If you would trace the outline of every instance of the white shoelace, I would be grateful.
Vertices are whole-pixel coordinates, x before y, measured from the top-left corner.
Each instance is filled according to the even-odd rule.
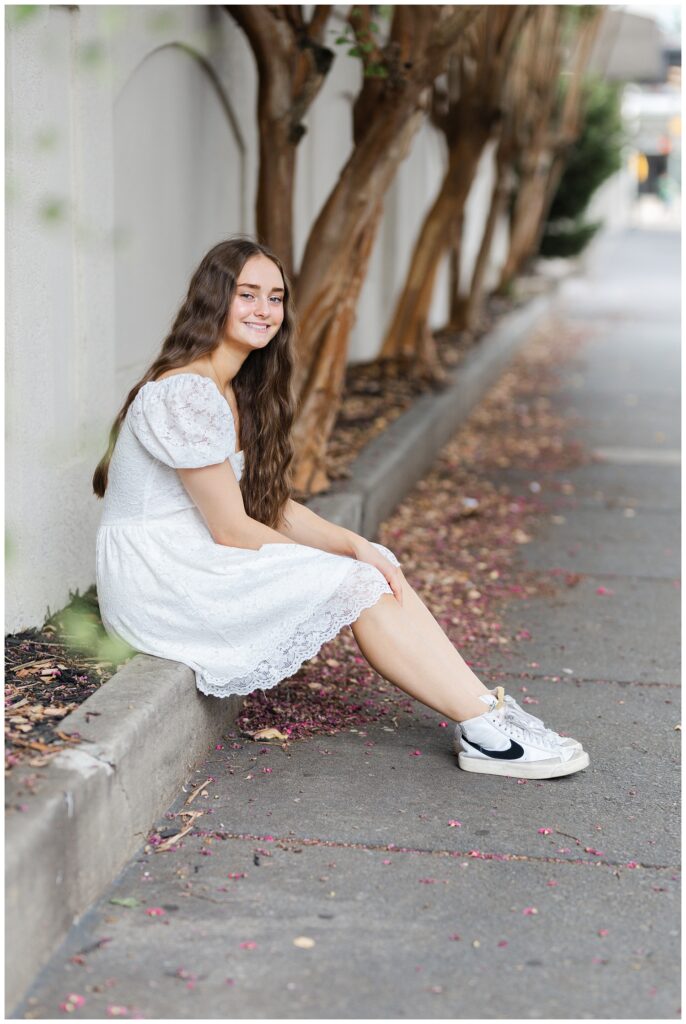
[[[505,695],[505,716],[516,724],[521,723],[525,725],[529,728],[547,735],[556,741],[562,739],[557,732],[547,727],[541,719],[524,711],[514,699],[509,695]]]
[[[502,723],[510,733],[514,733],[515,738],[522,739],[526,742],[541,745],[551,750],[559,747],[560,737],[552,730],[545,727],[541,730],[526,722],[525,718],[520,718],[511,704],[507,704],[504,692],[504,688],[499,686],[496,690],[497,702],[490,711],[497,713]],[[534,719],[535,717],[522,712],[523,716]]]

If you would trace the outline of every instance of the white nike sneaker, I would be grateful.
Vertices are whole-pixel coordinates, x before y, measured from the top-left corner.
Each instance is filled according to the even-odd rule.
[[[570,774],[588,767],[589,754],[580,747],[563,744],[551,730],[542,731],[516,721],[505,703],[502,688],[497,688],[501,691],[498,697],[489,693],[479,698],[491,707],[484,714],[460,723],[455,730],[454,749],[458,756],[459,767],[467,771],[528,779],[546,779]]]
[[[539,718],[525,711],[511,695],[504,693],[504,688],[499,686],[495,691],[496,700],[504,699],[506,710],[506,716],[510,718],[517,723],[543,732],[557,739],[561,745],[572,747],[582,751],[583,747],[580,742],[570,737],[564,737],[555,731],[546,727],[544,722]]]

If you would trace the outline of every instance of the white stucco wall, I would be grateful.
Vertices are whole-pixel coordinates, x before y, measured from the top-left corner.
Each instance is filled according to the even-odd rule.
[[[9,631],[37,624],[68,601],[70,589],[85,589],[93,580],[93,540],[98,514],[95,501],[89,497],[95,436],[101,435],[114,363],[114,282],[111,237],[113,210],[111,112],[111,85],[77,55],[90,52],[92,22],[58,6],[38,8],[33,16],[6,34],[7,171],[9,191],[6,207],[6,626]]]
[[[92,471],[105,449],[109,427],[128,390],[158,350],[200,258],[211,245],[234,232],[253,232],[258,151],[256,121],[257,76],[252,54],[240,30],[218,5],[82,7],[40,6],[6,31],[7,206],[6,215],[7,456],[6,461],[6,631],[35,626],[94,582],[94,541],[101,505],[91,492]],[[439,185],[445,163],[444,140],[425,123],[391,187],[361,297],[349,354],[351,362],[376,356],[403,282],[419,227]],[[298,149],[295,201],[295,256],[298,263],[312,224],[346,160],[352,146],[351,105],[360,82],[360,65],[339,50],[333,68],[306,120],[308,131]],[[492,186],[492,155],[486,155],[467,208],[464,274],[476,254]],[[431,316],[431,325],[440,326],[447,312],[448,266],[442,261]],[[340,31],[335,19],[330,26],[330,43]]]

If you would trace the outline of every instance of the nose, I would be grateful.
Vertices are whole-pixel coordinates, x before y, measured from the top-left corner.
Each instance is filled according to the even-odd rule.
[[[269,297],[263,297],[257,299],[257,307],[255,311],[257,315],[263,318],[269,316]]]

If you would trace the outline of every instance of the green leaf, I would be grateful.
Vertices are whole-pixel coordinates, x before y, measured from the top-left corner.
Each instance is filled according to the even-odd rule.
[[[371,42],[365,42],[359,44],[361,51],[368,52],[374,49],[374,44]]]
[[[362,57],[362,52],[359,46],[355,46],[347,51],[349,56],[358,57]]]
[[[57,131],[53,126],[48,128],[45,128],[36,133],[35,138],[36,145],[39,149],[46,150],[54,149],[59,141],[59,135]]]
[[[113,898],[109,900],[110,904],[121,906],[128,908],[134,908],[140,905],[140,902],[134,897],[125,897],[121,898]]]
[[[56,223],[61,221],[66,217],[67,209],[65,201],[59,198],[53,198],[45,201],[40,208],[39,215],[44,222],[49,223]]]
[[[5,9],[8,24],[12,25],[17,25],[30,19],[39,13],[40,5],[11,5]]]
[[[85,66],[93,66],[98,64],[104,60],[104,50],[101,43],[97,41],[92,41],[82,45],[78,55],[80,62]]]
[[[348,36],[340,36],[335,39],[335,44],[344,44],[349,43],[353,40]]]

